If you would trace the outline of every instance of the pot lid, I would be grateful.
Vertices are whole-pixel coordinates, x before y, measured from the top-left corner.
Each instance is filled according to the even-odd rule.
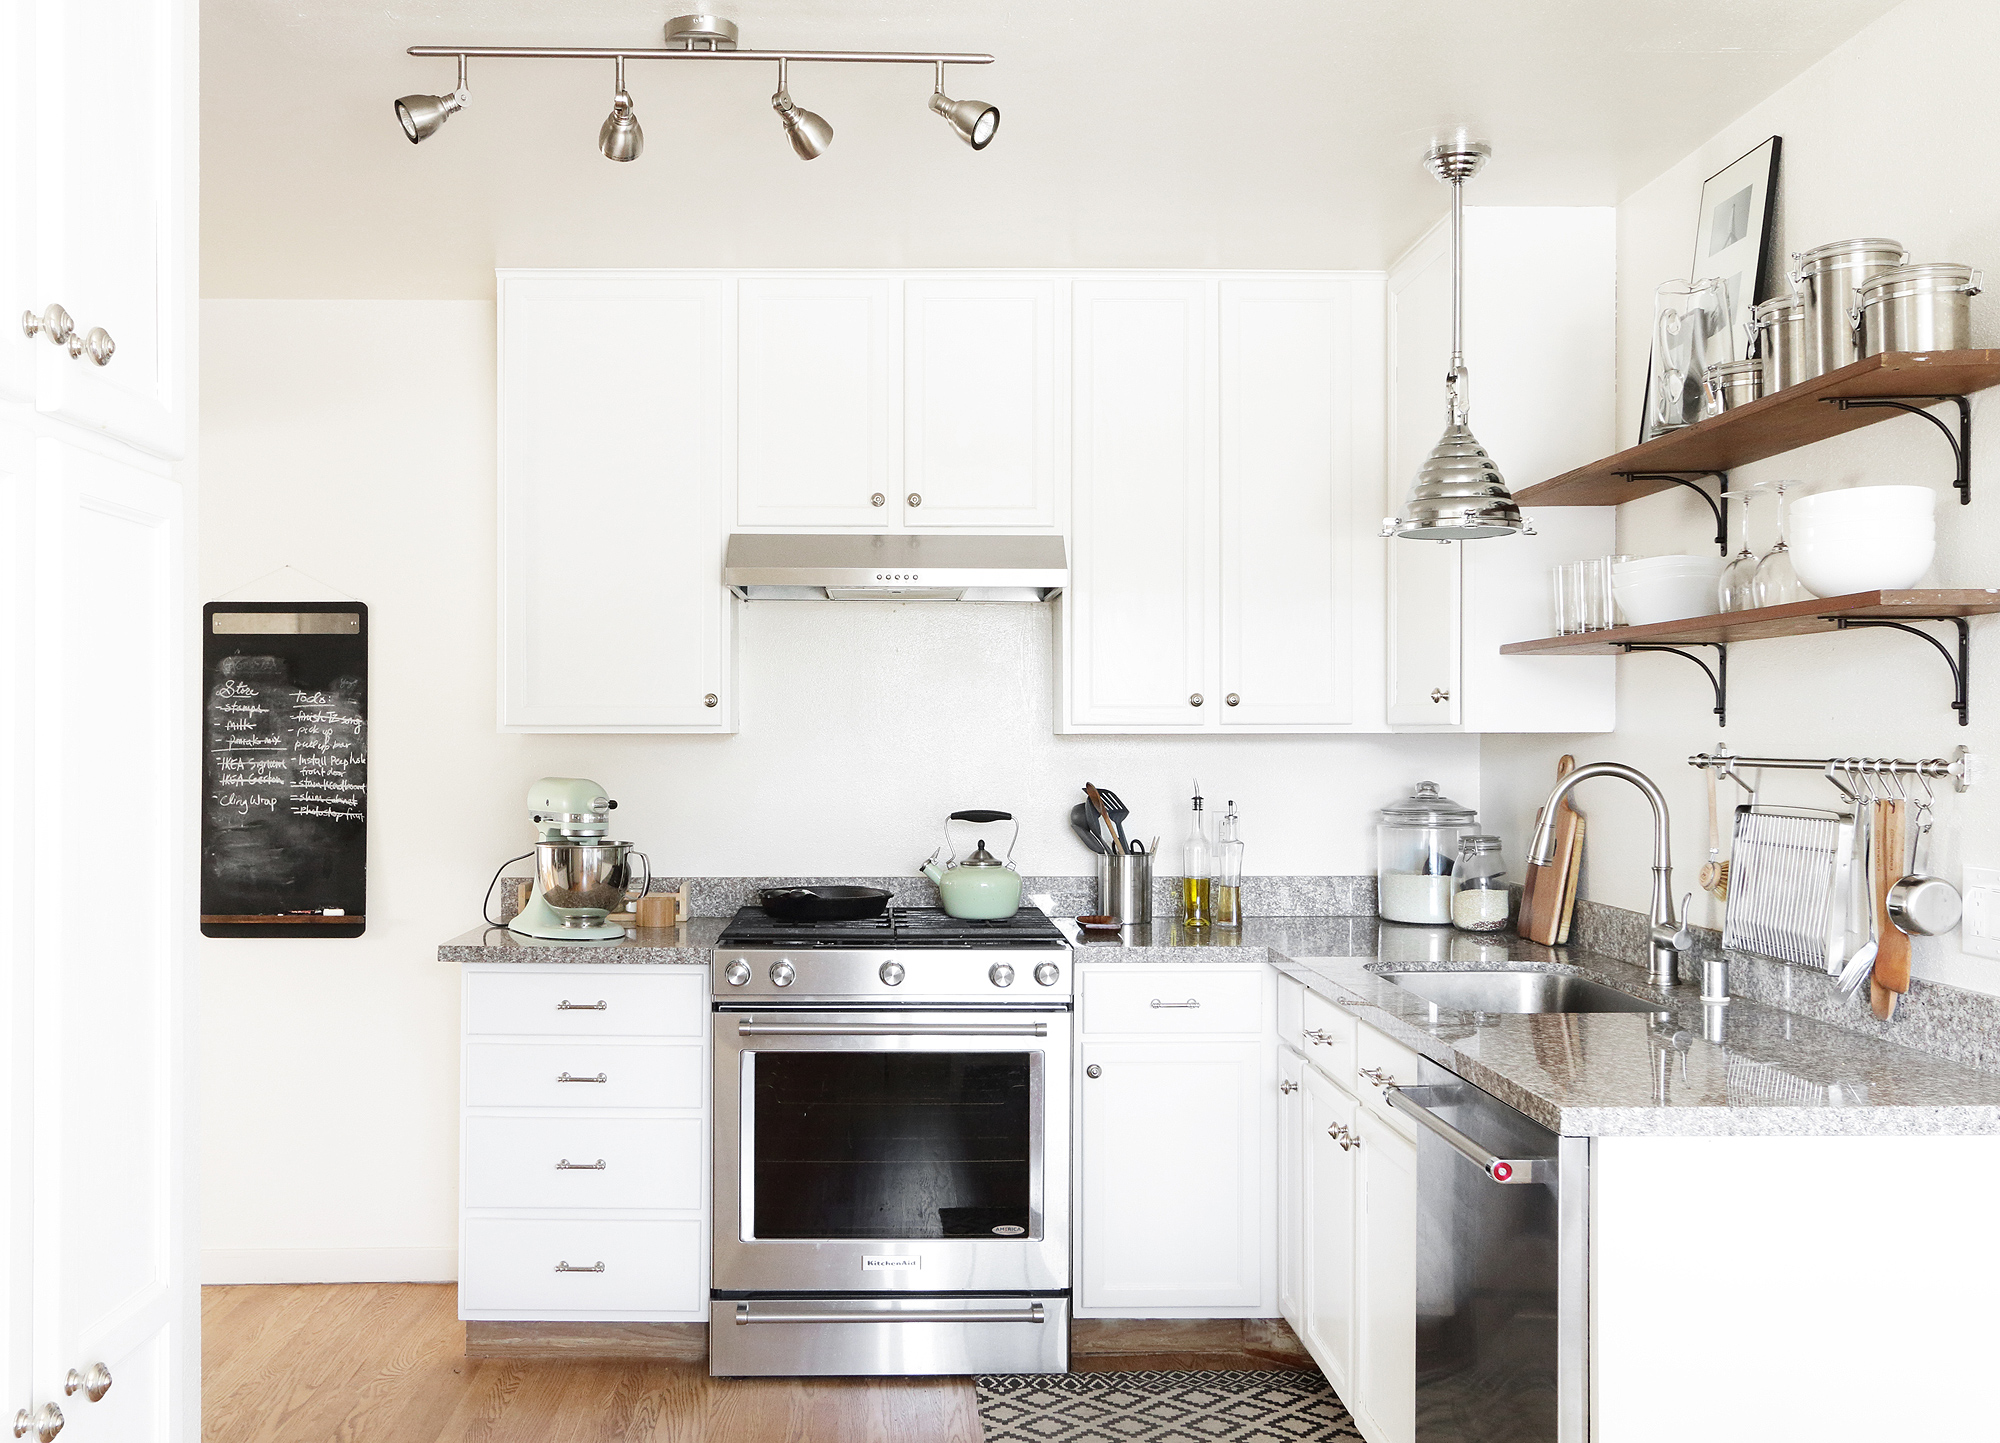
[[[1442,795],[1435,782],[1424,781],[1414,785],[1410,799],[1382,807],[1380,811],[1381,820],[1386,823],[1422,826],[1449,824],[1467,825],[1477,821],[1476,811]]]
[[[978,840],[975,850],[966,858],[956,865],[968,867],[1003,867],[1006,863],[989,852],[983,838]]]

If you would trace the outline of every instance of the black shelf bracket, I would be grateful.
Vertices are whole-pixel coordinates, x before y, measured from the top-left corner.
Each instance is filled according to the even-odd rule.
[[[1618,473],[1626,482],[1643,481],[1662,481],[1691,490],[1707,504],[1716,520],[1716,541],[1720,554],[1726,558],[1729,554],[1727,522],[1727,502],[1722,493],[1728,490],[1728,479],[1726,473],[1718,471],[1698,471],[1685,473],[1652,472]],[[1713,477],[1718,483],[1717,494],[1713,496],[1699,483],[1699,478]]]
[[[1952,484],[1959,493],[1960,505],[1970,504],[1970,478],[1971,424],[1969,399],[1962,394],[1930,397],[1824,398],[1842,410],[1875,408],[1899,410],[1922,417],[1938,427],[1952,447],[1955,461],[1955,478]],[[1955,402],[1959,412],[1959,426],[1956,436],[1946,422],[1925,409],[1946,401]]]
[[[1727,715],[1728,651],[1725,643],[1707,642],[1691,642],[1687,645],[1713,646],[1716,652],[1716,666],[1713,670],[1697,655],[1672,645],[1621,643],[1621,650],[1627,654],[1638,652],[1660,652],[1673,654],[1689,661],[1701,669],[1709,681],[1714,693],[1713,711],[1720,726],[1727,727]]]
[[[1969,623],[1965,617],[1953,616],[1914,617],[1913,620],[1947,622],[1955,625],[1958,637],[1957,655],[1955,659],[1945,644],[1931,634],[1899,621],[1885,619],[1840,617],[1834,618],[1837,629],[1882,628],[1899,630],[1920,638],[1937,649],[1951,671],[1954,689],[1954,698],[1951,704],[1956,713],[1960,727],[1969,726]]]

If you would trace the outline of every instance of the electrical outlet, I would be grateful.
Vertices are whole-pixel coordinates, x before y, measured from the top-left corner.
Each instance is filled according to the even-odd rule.
[[[2000,959],[2000,869],[1966,866],[1962,874],[1963,916],[1960,931],[1960,948],[1969,955]]]

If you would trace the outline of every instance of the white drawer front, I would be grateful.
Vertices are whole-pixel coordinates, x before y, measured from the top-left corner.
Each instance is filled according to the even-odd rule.
[[[1353,1016],[1318,994],[1307,991],[1302,1006],[1303,1020],[1301,1054],[1344,1089],[1353,1089],[1356,1067],[1356,1036],[1359,1025]]]
[[[1378,1069],[1387,1081],[1412,1086],[1417,1082],[1419,1055],[1409,1048],[1364,1024],[1357,1027],[1355,1087],[1357,1094],[1370,1111],[1408,1138],[1416,1139],[1419,1126],[1406,1115],[1389,1107],[1379,1086],[1358,1073],[1371,1069]]]
[[[462,1310],[503,1310],[523,1318],[615,1311],[680,1312],[706,1307],[701,1288],[705,1227],[697,1220],[639,1221],[580,1219],[470,1219],[465,1224],[458,1296]],[[556,1271],[564,1263],[577,1271]]]
[[[560,972],[478,973],[468,974],[467,1031],[482,1034],[531,1034],[562,1037],[650,1036],[701,1037],[707,1022],[708,970],[612,971],[579,968]]]
[[[697,1119],[472,1116],[464,1120],[464,1206],[475,1208],[620,1208],[699,1209],[704,1193],[702,1122]]]
[[[703,1102],[704,1050],[699,1043],[672,1045],[624,1045],[585,1042],[555,1043],[473,1042],[467,1049],[465,1105],[470,1107],[657,1108],[698,1109]]]
[[[1264,966],[1229,970],[1183,966],[1157,968],[1122,968],[1086,973],[1082,979],[1082,1029],[1089,1034],[1259,1034],[1265,1031],[1264,1005],[1266,978],[1272,975]]]

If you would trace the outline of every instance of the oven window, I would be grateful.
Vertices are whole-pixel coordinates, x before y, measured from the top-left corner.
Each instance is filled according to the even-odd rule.
[[[1031,1057],[1030,1053],[759,1053],[754,1064],[754,1236],[764,1239],[913,1239],[1028,1236],[1030,1221]]]

